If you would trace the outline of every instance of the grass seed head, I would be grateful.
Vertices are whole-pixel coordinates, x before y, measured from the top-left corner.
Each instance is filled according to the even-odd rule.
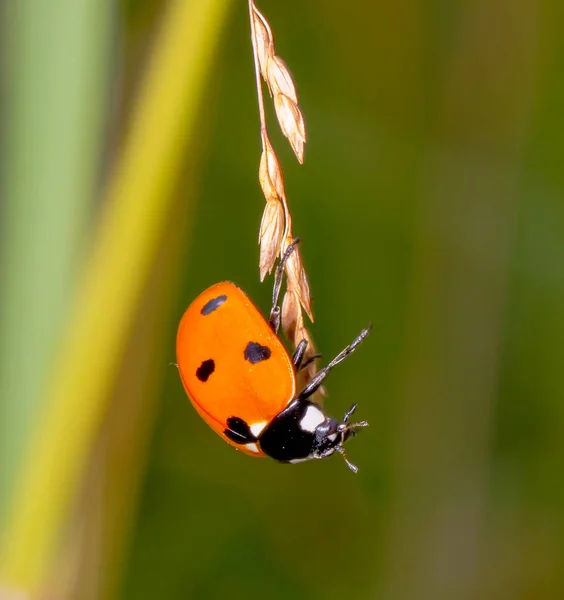
[[[295,86],[291,75],[284,61],[279,56],[273,55],[268,61],[268,81],[273,94],[281,93],[288,97],[293,103],[297,104],[298,102]]]
[[[267,202],[263,215],[261,223],[259,236],[260,252],[260,260],[259,264],[260,274],[260,280],[263,281],[265,276],[272,271],[274,264],[279,253],[284,231],[284,211],[282,203],[277,199],[272,199]]]
[[[305,127],[303,116],[297,104],[284,94],[278,93],[273,96],[276,114],[283,134],[287,137],[294,152],[301,165],[304,159],[304,145],[306,140]]]
[[[275,110],[282,132],[287,138],[299,162],[303,163],[306,138],[304,119],[298,104],[296,88],[289,69],[281,58],[276,55],[272,31],[265,17],[258,11],[253,0],[249,0],[252,40],[255,62],[257,89],[263,151],[259,169],[259,181],[267,203],[263,215],[259,232],[260,254],[259,268],[261,281],[273,269],[277,256],[282,256],[294,239],[290,214],[285,194],[282,170],[268,137],[261,80],[261,76],[265,81],[274,103]],[[287,290],[284,296],[282,308],[282,328],[286,336],[296,347],[304,339],[308,340],[306,359],[316,353],[310,334],[304,326],[303,310],[313,322],[309,285],[298,248],[295,248],[285,264],[285,271],[287,278]],[[314,361],[299,373],[300,380],[309,380],[317,370]]]
[[[311,307],[311,302],[309,285],[298,247],[296,247],[286,262],[285,269],[288,282],[288,290],[294,292],[299,300],[299,302],[313,322]],[[285,252],[287,247],[293,240],[288,236],[283,243],[282,252]]]
[[[253,7],[252,16],[255,34],[256,46],[256,51],[261,73],[263,78],[268,84],[266,65],[269,57],[274,51],[272,47],[273,43],[271,32],[267,22],[255,6]]]
[[[285,197],[284,184],[282,172],[280,165],[272,147],[267,139],[264,142],[264,149],[261,157],[259,169],[259,181],[265,197],[267,201],[277,198],[280,202]]]
[[[290,71],[284,61],[276,54],[272,32],[266,19],[252,3],[251,14],[254,36],[254,49],[258,62],[260,72],[267,84],[270,95],[273,99],[277,116],[282,132],[287,138],[299,162],[303,164],[304,156],[304,146],[306,139],[305,128],[303,116],[299,108],[296,90]]]

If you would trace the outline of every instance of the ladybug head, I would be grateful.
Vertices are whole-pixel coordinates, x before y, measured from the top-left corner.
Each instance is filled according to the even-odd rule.
[[[303,400],[299,397],[271,420],[259,436],[258,441],[264,454],[282,462],[297,463],[313,459],[325,458],[337,452],[341,454],[349,467],[353,472],[357,472],[358,468],[347,460],[343,446],[347,439],[355,434],[355,429],[369,425],[366,421],[351,424],[347,423],[356,408],[354,404],[345,415],[342,422],[327,416],[319,406],[307,400]]]
[[[349,424],[348,420],[357,408],[356,403],[345,413],[342,423],[333,418],[328,418],[315,429],[315,441],[312,448],[310,458],[325,458],[336,452],[340,453],[348,466],[354,473],[358,472],[358,467],[348,460],[343,445],[348,439],[356,434],[356,429],[360,427],[367,427],[369,422],[363,421]]]

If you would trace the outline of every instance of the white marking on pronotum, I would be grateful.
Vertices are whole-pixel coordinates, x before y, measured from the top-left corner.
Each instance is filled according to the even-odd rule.
[[[251,431],[255,437],[259,437],[263,430],[266,426],[267,425],[267,421],[263,421],[261,422],[257,422],[250,425],[249,427]]]
[[[260,453],[260,451],[256,443],[249,443],[244,446],[247,448],[247,449],[255,453]]]
[[[313,405],[309,405],[304,416],[300,422],[300,426],[302,430],[313,433],[320,424],[325,420],[325,416],[321,410]]]
[[[334,442],[335,441],[337,437],[337,433],[333,433],[333,434],[328,435],[328,439],[332,442]]]

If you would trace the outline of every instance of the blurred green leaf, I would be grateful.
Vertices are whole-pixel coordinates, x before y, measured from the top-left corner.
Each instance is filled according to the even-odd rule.
[[[7,93],[2,115],[6,137],[3,153],[1,243],[0,330],[0,522],[4,520],[7,501],[31,427],[34,423],[72,293],[75,278],[79,274],[99,171],[106,95],[110,6],[103,0],[63,0],[55,3],[32,0],[13,0],[6,3],[2,28],[6,62],[3,87]]]

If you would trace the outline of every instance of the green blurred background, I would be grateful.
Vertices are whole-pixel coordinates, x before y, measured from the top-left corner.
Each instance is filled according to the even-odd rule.
[[[487,0],[415,1],[262,0],[259,5],[271,23],[279,52],[294,74],[308,135],[305,165],[297,165],[269,110],[270,131],[284,170],[289,201],[314,297],[313,337],[326,358],[332,357],[371,320],[374,331],[362,348],[329,378],[326,409],[338,417],[355,401],[371,426],[349,444],[349,456],[361,469],[355,477],[339,459],[289,466],[243,456],[222,442],[197,415],[186,398],[173,363],[176,326],[186,306],[205,287],[224,278],[237,282],[266,312],[272,283],[259,284],[257,235],[264,203],[257,179],[260,144],[246,2],[218,2],[209,53],[192,127],[178,128],[178,161],[145,146],[149,162],[163,164],[162,211],[144,215],[163,226],[143,261],[132,252],[130,268],[147,264],[127,314],[123,340],[113,350],[107,385],[93,401],[100,410],[78,456],[75,475],[62,483],[61,516],[40,561],[39,578],[5,574],[5,589],[36,590],[39,598],[245,598],[257,594],[271,598],[480,599],[484,600],[559,599],[564,597],[564,220],[564,6],[560,0]],[[36,538],[8,533],[21,472],[33,473],[43,415],[51,410],[45,395],[62,338],[89,273],[89,259],[111,207],[111,184],[155,48],[166,43],[167,12],[178,2],[127,0],[5,0],[2,6],[2,176],[0,262],[0,524],[5,555]],[[57,452],[66,457],[65,436],[77,431],[74,413],[59,421],[50,473],[56,482]],[[37,523],[57,492],[38,484]],[[104,287],[103,268],[96,281],[118,302],[125,296],[113,279]],[[82,340],[92,359],[92,380],[103,346]],[[119,222],[125,240],[137,224],[135,217]],[[179,74],[193,57],[178,55]],[[80,415],[82,393],[69,400]],[[157,129],[166,128],[168,112],[161,112]]]

